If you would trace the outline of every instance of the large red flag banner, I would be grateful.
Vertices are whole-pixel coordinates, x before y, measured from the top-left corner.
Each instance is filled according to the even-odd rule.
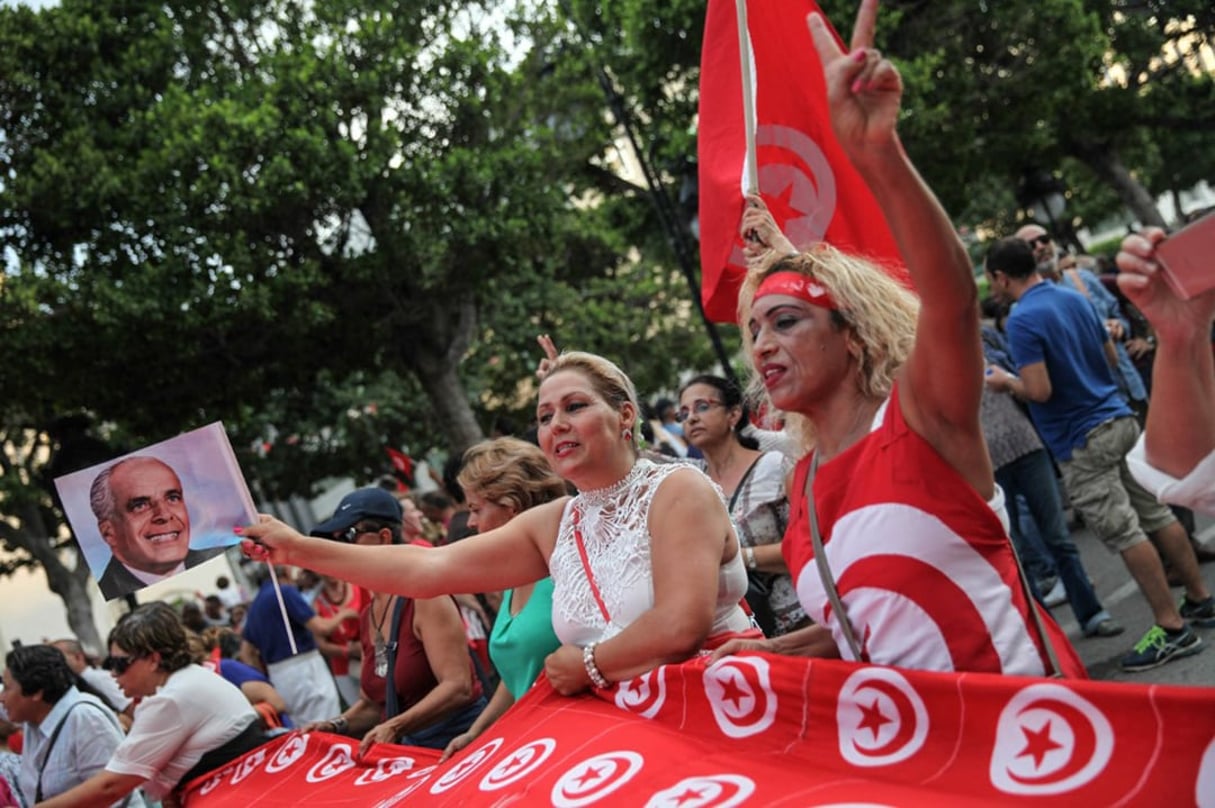
[[[186,808],[299,806],[502,806],[506,805],[696,807],[708,806],[913,805],[964,806],[1032,803],[1036,806],[1185,805],[1215,806],[1215,689],[911,671],[846,662],[747,654],[708,664],[706,656],[661,668],[597,694],[571,698],[557,695],[542,679],[476,742],[442,765],[434,751],[383,744],[358,761],[356,740],[323,734],[285,736],[188,785]]]
[[[824,239],[841,250],[870,257],[905,283],[908,279],[889,228],[874,197],[847,158],[832,131],[823,72],[807,28],[806,16],[819,8],[812,0],[753,0],[746,5],[751,56],[759,189],[778,224],[793,243],[802,248]],[[737,20],[734,0],[709,0],[702,52],[698,121],[700,247],[702,266],[702,298],[707,316],[718,322],[735,322],[739,287],[746,270],[738,228],[744,205],[745,132]]]

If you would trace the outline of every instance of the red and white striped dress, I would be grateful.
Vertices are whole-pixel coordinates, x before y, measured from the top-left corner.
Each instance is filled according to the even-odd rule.
[[[1051,667],[1029,612],[1006,530],[996,512],[1003,509],[1002,493],[989,505],[923,438],[911,430],[903,419],[896,389],[879,414],[874,429],[858,443],[820,467],[814,485],[814,498],[825,551],[843,605],[863,652],[872,663],[924,670],[989,672],[1043,676]],[[813,554],[804,494],[811,456],[804,457],[795,468],[790,520],[782,547],[803,608],[816,622],[828,626],[844,659],[854,658],[824,590]],[[1085,677],[1085,670],[1069,641],[1048,613],[1042,618],[1066,676]]]

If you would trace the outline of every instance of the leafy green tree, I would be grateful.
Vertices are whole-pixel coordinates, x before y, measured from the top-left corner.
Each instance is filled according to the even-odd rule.
[[[679,275],[655,230],[647,194],[610,171],[614,130],[583,42],[543,6],[518,17],[496,3],[299,2],[248,0],[222,4],[66,0],[37,14],[24,7],[0,8],[0,232],[8,249],[0,302],[1,385],[9,395],[1,410],[37,433],[59,413],[85,408],[142,444],[223,418],[258,489],[269,498],[309,492],[323,476],[352,472],[362,483],[382,472],[384,445],[459,449],[476,439],[498,410],[527,416],[537,332],[553,332],[563,346],[599,350],[622,360],[644,390],[670,386],[680,368],[710,363]],[[53,546],[62,530],[6,506],[6,525]]]
[[[982,216],[973,204],[972,183],[1002,182],[1013,188],[1028,171],[1067,168],[1066,184],[1082,190],[1090,180],[1074,170],[1082,165],[1091,178],[1105,186],[1143,223],[1162,223],[1150,189],[1153,173],[1162,169],[1154,144],[1188,132],[1208,131],[1215,119],[1209,99],[1215,83],[1210,64],[1198,57],[1203,47],[1210,48],[1215,25],[1208,2],[1139,3],[1104,0],[1048,0],[1033,4],[947,2],[933,3],[894,0],[882,23],[883,47],[902,65],[908,85],[906,117],[901,126],[910,150],[949,210]],[[840,20],[846,3],[824,2]]]
[[[443,429],[457,448],[481,436],[457,371],[478,327],[484,278],[498,274],[522,290],[551,278],[557,250],[545,221],[570,215],[559,169],[568,163],[550,131],[534,125],[526,73],[509,69],[505,52],[471,7],[456,3],[374,4],[81,2],[71,0],[38,14],[22,7],[0,9],[0,127],[3,131],[0,231],[10,252],[2,299],[6,409],[35,429],[58,413],[84,406],[149,442],[219,417],[234,419],[243,430],[261,402],[277,401],[288,418],[316,396],[316,387],[365,369],[417,380],[432,404],[417,431]],[[71,611],[77,602],[52,562],[60,533],[32,503],[47,496],[28,486],[23,500],[15,489],[39,461],[33,452],[23,473],[6,474],[8,544],[40,560]],[[272,487],[307,489],[316,481],[284,473]],[[278,424],[284,432],[316,422]]]
[[[0,429],[0,512],[5,515],[0,521],[0,541],[5,553],[0,559],[0,576],[8,575],[21,568],[37,565],[43,569],[50,589],[64,601],[69,626],[83,644],[95,650],[103,647],[96,628],[87,589],[89,569],[62,526],[62,520],[51,506],[47,480],[42,475],[42,459],[51,449],[46,431],[27,428],[19,423],[7,422]]]

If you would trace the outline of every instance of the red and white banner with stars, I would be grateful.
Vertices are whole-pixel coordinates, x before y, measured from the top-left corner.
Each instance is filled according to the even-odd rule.
[[[573,698],[559,696],[542,680],[475,743],[441,766],[434,751],[400,746],[377,746],[365,760],[354,760],[358,742],[332,735],[286,736],[193,783],[187,792],[187,808],[222,806],[461,806],[550,805],[562,807],[635,805],[658,808],[834,805],[862,800],[868,805],[965,805],[1033,802],[1037,805],[1215,805],[1215,689],[907,671],[850,663],[748,654],[707,665],[705,658],[663,667],[604,692]]]

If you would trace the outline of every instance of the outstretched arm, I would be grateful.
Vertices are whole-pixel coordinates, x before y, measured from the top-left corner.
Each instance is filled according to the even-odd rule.
[[[69,790],[37,804],[36,808],[103,808],[121,800],[145,782],[146,778],[135,775],[114,773],[108,770],[104,770]]]
[[[1175,477],[1183,478],[1205,457],[1215,450],[1215,361],[1212,354],[1211,326],[1215,313],[1215,290],[1187,300],[1179,298],[1163,279],[1154,251],[1166,235],[1158,228],[1147,228],[1141,233],[1125,237],[1116,259],[1120,272],[1117,281],[1121,290],[1140,309],[1156,331],[1158,345],[1153,368],[1151,405],[1148,410],[1145,434],[1147,460],[1153,466]]]
[[[452,544],[436,548],[398,545],[362,546],[305,536],[272,516],[260,515],[258,523],[241,529],[243,552],[252,559],[305,567],[380,592],[423,598],[459,592],[491,591],[530,583],[548,575],[547,562],[565,498],[528,510],[501,528]]]
[[[895,129],[904,85],[896,68],[873,47],[878,0],[862,0],[848,53],[843,52],[818,13],[808,17],[811,34],[823,65],[835,133],[852,162],[875,195],[890,226],[921,302],[915,347],[905,367],[900,385],[902,408],[909,425],[933,445],[984,497],[990,495],[993,484],[978,417],[984,366],[980,340],[977,292],[970,260],[945,211],[906,155]]]

